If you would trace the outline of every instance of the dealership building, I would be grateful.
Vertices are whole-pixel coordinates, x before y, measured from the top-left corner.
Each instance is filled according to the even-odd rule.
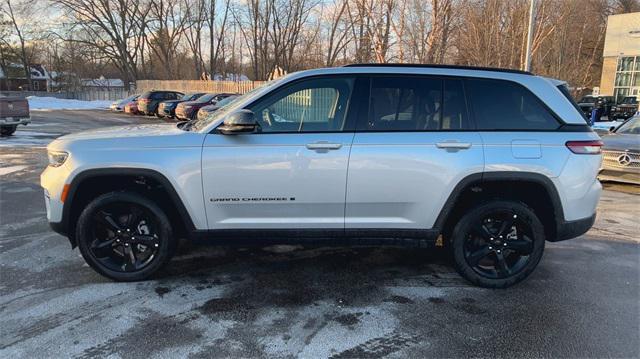
[[[607,26],[603,56],[603,65],[599,91],[600,95],[614,95],[618,100],[626,96],[640,96],[640,12],[626,14],[614,15],[608,17]]]

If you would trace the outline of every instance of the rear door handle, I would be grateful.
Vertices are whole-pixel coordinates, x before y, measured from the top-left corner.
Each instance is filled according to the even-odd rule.
[[[443,142],[440,142],[436,143],[436,147],[442,149],[467,149],[471,147],[472,145],[471,143],[452,141],[447,141]]]
[[[341,148],[343,144],[337,143],[331,143],[324,141],[318,141],[320,142],[310,143],[306,145],[306,148],[312,150],[336,150]]]

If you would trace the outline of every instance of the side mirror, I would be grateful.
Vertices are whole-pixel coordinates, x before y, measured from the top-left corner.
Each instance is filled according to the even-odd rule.
[[[226,135],[230,135],[244,133],[250,133],[255,131],[259,126],[258,122],[256,121],[254,113],[251,110],[243,109],[232,113],[227,116],[222,125],[217,128],[219,132]]]

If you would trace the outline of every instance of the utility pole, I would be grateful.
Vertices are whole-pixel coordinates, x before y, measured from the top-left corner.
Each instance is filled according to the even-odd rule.
[[[529,20],[528,25],[527,43],[524,70],[527,71],[531,71],[531,50],[533,35],[534,26],[535,12],[535,0],[530,0]]]

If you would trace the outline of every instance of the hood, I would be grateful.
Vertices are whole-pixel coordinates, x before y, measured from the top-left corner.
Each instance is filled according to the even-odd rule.
[[[147,124],[143,125],[131,125],[125,126],[109,127],[85,131],[80,132],[67,135],[58,138],[58,140],[63,141],[90,140],[101,139],[117,139],[148,137],[154,137],[166,135],[169,136],[185,132],[177,128],[176,124]]]
[[[634,134],[619,134],[614,133],[603,137],[604,146],[603,149],[606,150],[631,150],[634,152],[640,152],[640,135]]]

